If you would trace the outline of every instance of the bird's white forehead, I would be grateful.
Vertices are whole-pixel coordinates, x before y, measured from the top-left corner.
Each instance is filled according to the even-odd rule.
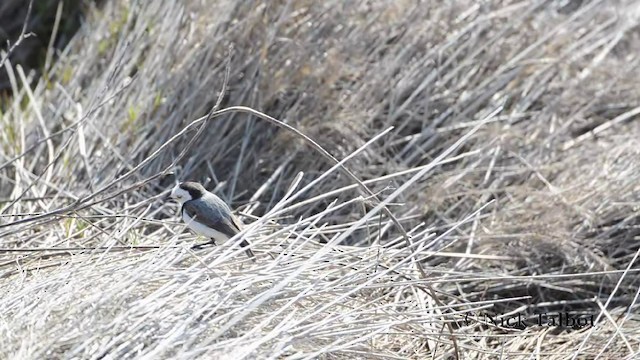
[[[190,196],[189,192],[181,188],[178,183],[171,191],[171,196],[172,198],[180,200],[182,202],[186,201],[191,200],[191,196]]]

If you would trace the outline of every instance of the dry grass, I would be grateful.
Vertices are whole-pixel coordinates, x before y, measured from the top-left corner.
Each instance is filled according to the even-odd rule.
[[[638,256],[640,249],[639,84],[640,6],[634,1],[526,1],[385,2],[204,2],[200,1],[135,3],[112,1],[90,11],[85,24],[37,81],[17,63],[6,61],[13,96],[2,100],[0,150],[0,358],[156,358],[493,359],[636,358],[640,352]],[[170,169],[181,179],[199,180],[241,210],[259,262],[252,264],[238,247],[226,246],[195,252],[188,249],[194,238],[177,220],[177,207],[165,198],[174,181]],[[535,326],[536,315],[564,313],[594,317],[594,327]],[[324,156],[300,136],[256,114],[259,110],[308,136],[332,156]],[[524,317],[527,327],[497,326],[482,314]],[[220,109],[210,121],[203,118],[221,95],[230,52],[230,72]]]

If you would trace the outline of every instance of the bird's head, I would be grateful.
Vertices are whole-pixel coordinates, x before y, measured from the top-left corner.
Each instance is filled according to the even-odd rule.
[[[201,198],[206,191],[206,189],[200,184],[196,182],[184,182],[178,184],[172,189],[171,194],[171,198],[182,204],[189,200]]]

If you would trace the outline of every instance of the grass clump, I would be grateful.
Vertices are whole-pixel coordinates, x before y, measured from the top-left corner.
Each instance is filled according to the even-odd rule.
[[[632,3],[521,1],[458,2],[303,2],[277,3],[218,1],[214,7],[193,1],[134,4],[114,0],[94,11],[51,66],[51,78],[30,83],[13,60],[5,65],[13,88],[3,112],[0,158],[0,306],[0,358],[319,358],[332,359],[485,358],[498,354],[505,358],[635,358],[640,344],[637,337],[639,185],[637,34],[640,14]],[[242,248],[224,245],[195,253],[188,248],[195,239],[178,221],[176,205],[166,199],[176,177],[201,181],[240,211],[259,261],[254,265],[242,256]],[[593,326],[537,324],[536,319],[561,314],[593,320]]]

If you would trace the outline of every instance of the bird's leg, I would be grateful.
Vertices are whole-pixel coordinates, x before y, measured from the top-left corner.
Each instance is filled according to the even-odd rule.
[[[215,246],[216,246],[215,240],[212,237],[209,241],[205,243],[199,244],[192,246],[193,251],[194,250],[198,250],[205,246],[212,244]]]

